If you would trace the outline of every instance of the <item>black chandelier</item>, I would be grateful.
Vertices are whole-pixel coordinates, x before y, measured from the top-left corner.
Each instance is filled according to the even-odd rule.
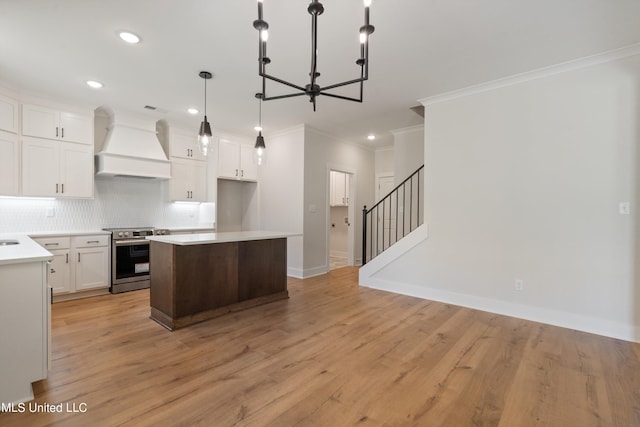
[[[259,74],[262,78],[262,100],[266,101],[305,95],[309,96],[314,111],[316,111],[316,96],[323,95],[356,102],[363,102],[363,84],[368,78],[368,39],[375,29],[369,22],[369,10],[372,0],[364,0],[364,24],[360,29],[360,36],[361,52],[360,57],[355,63],[360,66],[360,77],[343,82],[322,87],[316,82],[320,74],[317,70],[317,19],[324,11],[323,5],[317,0],[312,0],[307,9],[311,17],[311,45],[312,53],[311,58],[310,83],[303,87],[270,75],[266,73],[266,65],[271,62],[270,58],[266,55],[269,24],[263,18],[263,0],[258,0],[258,19],[253,22],[253,26],[259,33]],[[297,89],[300,92],[270,97],[266,95],[266,79]],[[361,84],[359,98],[349,97],[325,92],[332,89],[357,83]]]

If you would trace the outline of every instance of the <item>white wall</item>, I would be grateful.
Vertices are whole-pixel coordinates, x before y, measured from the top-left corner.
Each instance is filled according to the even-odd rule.
[[[424,126],[420,125],[396,130],[392,131],[394,139],[394,156],[393,154],[395,185],[399,184],[408,177],[423,164],[424,154]]]
[[[393,175],[395,167],[394,162],[394,146],[390,146],[386,147],[377,148],[374,155],[375,163],[375,172],[376,176],[381,175],[387,176],[389,175]],[[423,140],[420,140],[421,146],[423,146]]]
[[[261,229],[276,231],[287,231],[299,233],[303,232],[304,159],[304,126],[299,126],[273,135],[265,136],[265,142],[267,154],[266,163],[259,168],[259,177],[260,193],[259,198],[261,217]],[[303,237],[288,238],[288,274],[292,276],[303,277]]]
[[[640,151],[638,147],[640,131],[640,55],[636,55],[543,77],[426,104],[425,174],[425,207],[428,238],[374,275],[371,281],[373,286],[626,339],[640,341]],[[619,215],[619,202],[631,202],[631,215]],[[524,291],[514,290],[515,279],[524,280]]]
[[[354,209],[354,220],[350,225],[356,229],[354,242],[356,259],[361,258],[362,208],[365,204],[370,205],[374,199],[374,151],[342,141],[309,127],[305,127],[304,174],[304,268],[305,276],[323,273],[329,271],[328,248],[328,230],[330,225],[328,211],[329,199],[329,169],[351,173],[352,187],[356,193],[350,192],[350,209]]]

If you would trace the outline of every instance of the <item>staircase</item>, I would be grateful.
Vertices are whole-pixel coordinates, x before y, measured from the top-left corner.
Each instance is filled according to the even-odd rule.
[[[422,206],[421,194],[424,189],[424,165],[423,165],[368,210],[365,205],[363,209],[362,261],[364,265],[424,223],[424,210]]]

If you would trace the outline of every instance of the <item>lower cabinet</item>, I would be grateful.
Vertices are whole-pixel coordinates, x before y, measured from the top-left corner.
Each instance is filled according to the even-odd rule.
[[[94,295],[95,292],[89,294],[85,291],[99,291],[106,292],[110,285],[109,268],[110,262],[109,235],[83,235],[76,236],[37,237],[33,239],[54,255],[49,272],[49,282],[54,295],[64,295],[64,299],[68,299]]]

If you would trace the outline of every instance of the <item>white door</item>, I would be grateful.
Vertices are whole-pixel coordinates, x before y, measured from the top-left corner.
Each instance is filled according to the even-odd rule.
[[[219,143],[218,168],[218,173],[219,177],[238,179],[240,172],[240,146],[234,142],[221,140]]]
[[[53,256],[53,258],[49,266],[49,282],[54,294],[56,294],[70,291],[70,275],[69,252],[68,248],[63,250],[50,250]]]
[[[195,161],[191,161],[192,164],[191,169],[191,181],[192,201],[205,202],[207,201],[207,166],[205,162]]]
[[[9,132],[16,133],[18,132],[18,104],[16,100],[0,95],[0,130],[4,130]]]
[[[108,278],[108,247],[92,247],[90,248],[78,248],[76,251],[76,290],[81,290],[105,287],[109,287]]]
[[[23,195],[28,196],[36,196],[53,197],[57,196],[60,190],[58,177],[59,165],[59,143],[51,140],[31,138],[24,138],[22,145],[23,149],[22,160],[22,179]]]
[[[60,134],[59,123],[59,112],[55,110],[37,105],[23,104],[22,113],[22,134],[28,136],[32,136],[44,138],[54,139],[58,138]]]
[[[193,162],[189,160],[172,159],[171,168],[171,181],[170,186],[171,190],[170,199],[173,201],[190,201],[191,179],[190,167]]]
[[[60,195],[64,197],[68,197],[89,198],[93,197],[93,182],[94,172],[93,151],[91,146],[79,144],[62,142],[60,145],[60,180],[61,186],[60,191]]]
[[[19,168],[19,156],[18,139],[16,135],[6,132],[0,131],[0,195],[7,195],[12,196],[18,194]]]
[[[74,142],[90,144],[92,140],[91,136],[92,132],[92,121],[90,117],[80,115],[72,113],[62,112],[60,115],[60,139],[70,142]]]
[[[254,158],[254,148],[249,145],[242,144],[240,149],[241,153],[241,170],[240,179],[246,180],[257,181],[257,177],[258,167],[256,162]]]

